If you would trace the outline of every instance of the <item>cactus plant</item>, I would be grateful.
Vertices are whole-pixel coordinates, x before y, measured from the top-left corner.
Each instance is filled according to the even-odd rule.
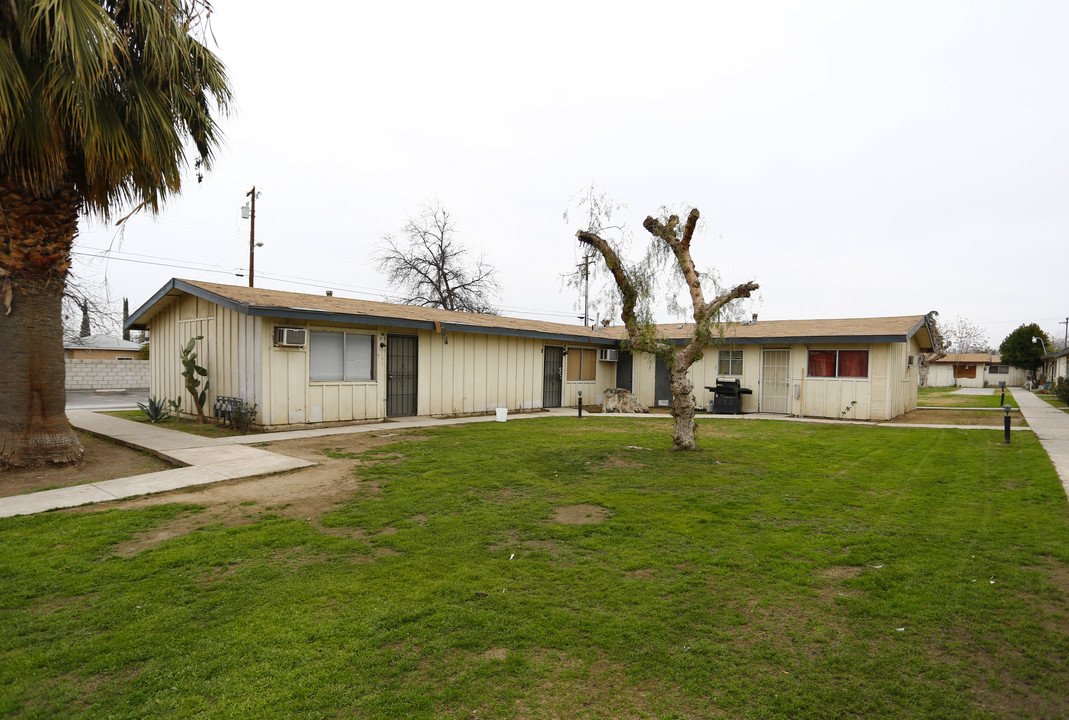
[[[200,377],[207,377],[207,370],[203,367],[196,364],[197,355],[194,349],[196,341],[202,340],[204,336],[196,336],[190,340],[180,354],[181,360],[184,370],[181,374],[185,379],[185,386],[193,398],[199,423],[206,423],[203,408],[207,401],[207,394],[211,384],[206,378],[202,389]]]

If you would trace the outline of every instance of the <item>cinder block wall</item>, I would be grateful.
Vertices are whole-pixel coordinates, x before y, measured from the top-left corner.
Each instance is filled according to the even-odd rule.
[[[148,388],[150,381],[149,360],[76,359],[66,359],[66,390],[89,390],[125,388],[132,389]]]

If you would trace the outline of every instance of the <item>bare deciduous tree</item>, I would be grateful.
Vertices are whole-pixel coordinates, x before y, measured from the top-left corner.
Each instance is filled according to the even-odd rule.
[[[418,214],[411,217],[396,235],[383,235],[383,244],[374,257],[388,281],[402,289],[405,304],[484,314],[497,314],[490,298],[497,295],[499,287],[495,269],[480,256],[475,258],[457,238],[457,227],[448,210],[436,202],[423,207]]]
[[[621,316],[628,334],[628,342],[633,349],[651,354],[663,360],[668,368],[673,401],[673,450],[698,450],[695,435],[695,409],[692,395],[693,384],[687,375],[689,368],[704,356],[705,351],[715,340],[720,310],[733,300],[750,297],[760,286],[755,282],[746,282],[719,293],[710,301],[706,301],[702,283],[704,273],[698,271],[691,256],[691,243],[701,215],[696,208],[690,210],[685,224],[680,228],[680,218],[674,214],[658,219],[648,216],[642,225],[652,235],[650,251],[637,265],[628,267],[611,243],[596,232],[581,230],[577,232],[578,240],[600,254],[619,291],[621,304]],[[652,292],[654,274],[664,269],[666,264],[681,278],[689,293],[694,324],[691,340],[681,347],[670,339],[658,337],[649,304]]]
[[[959,353],[980,353],[991,352],[991,347],[985,330],[970,319],[961,315],[957,315],[953,322],[941,329],[949,344],[948,352]]]

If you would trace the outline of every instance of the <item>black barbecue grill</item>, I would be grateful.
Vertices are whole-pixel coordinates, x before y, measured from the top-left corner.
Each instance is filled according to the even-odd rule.
[[[740,386],[740,379],[717,379],[716,386],[706,386],[706,389],[714,393],[714,399],[712,405],[712,412],[716,414],[741,414],[741,407],[742,395],[752,394],[752,390]]]

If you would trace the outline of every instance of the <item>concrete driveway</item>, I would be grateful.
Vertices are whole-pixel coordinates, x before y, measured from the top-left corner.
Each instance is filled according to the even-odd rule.
[[[101,390],[93,391],[66,391],[66,410],[137,410],[137,402],[148,402],[149,389],[138,389]]]

